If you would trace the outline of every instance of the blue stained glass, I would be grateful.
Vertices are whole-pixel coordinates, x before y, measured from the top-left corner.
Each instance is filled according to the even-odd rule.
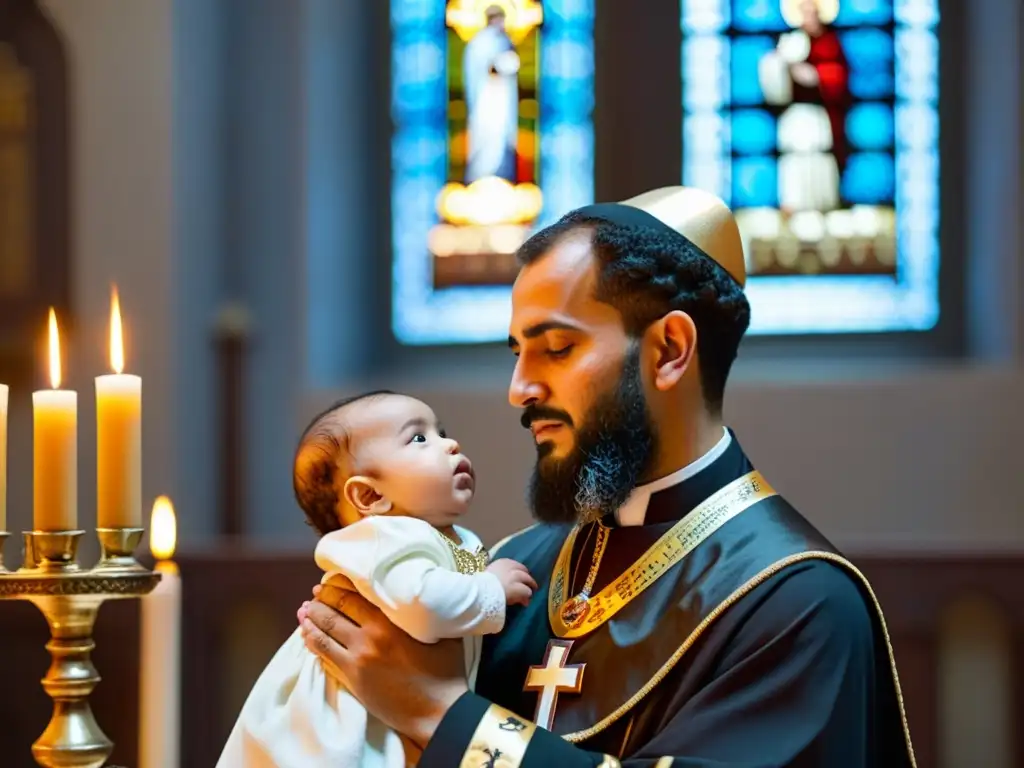
[[[839,6],[838,14],[834,22],[835,26],[844,26],[848,27],[860,25],[884,25],[890,22],[893,16],[892,0],[842,0]]]
[[[747,32],[762,32],[766,31],[777,32],[786,31],[789,27],[781,13],[781,3],[777,0],[733,0],[733,25],[737,30]]]
[[[848,84],[851,94],[858,99],[873,100],[888,98],[893,95],[895,88],[893,61],[895,53],[892,35],[884,30],[868,28],[842,31],[840,38],[844,53],[850,68]]]
[[[392,328],[396,338],[406,344],[493,342],[506,337],[511,287],[507,286],[462,286],[436,291],[433,286],[433,260],[427,240],[437,220],[437,195],[447,181],[449,160],[446,3],[442,0],[391,0],[391,111],[395,127],[391,137],[392,160],[391,221],[392,247]],[[544,19],[539,38],[541,67],[538,87],[540,166],[543,207],[535,224],[542,227],[567,211],[593,201],[593,42],[594,0],[543,0]]]
[[[724,31],[730,24],[730,0],[707,0],[695,6],[686,5],[681,9],[680,20],[681,31],[686,35],[699,35]]]
[[[899,98],[909,99],[919,97],[933,101],[938,99],[938,38],[932,31],[900,29],[897,33],[895,44],[899,56],[906,64],[899,69],[896,81],[896,93]]]
[[[891,97],[895,89],[894,78],[891,72],[850,71],[848,85],[851,95],[860,99],[877,99]]]
[[[744,157],[735,159],[733,163],[733,186],[732,205],[738,208],[772,206],[777,206],[777,165],[774,157]]]
[[[393,103],[392,110],[394,116],[417,112],[438,111],[443,115],[447,107],[446,98],[446,87],[443,75],[445,68],[445,51],[435,38],[421,33],[404,35],[403,44],[394,46],[392,60]]]
[[[895,128],[892,108],[887,104],[869,102],[855,105],[849,112],[846,119],[846,129],[848,139],[856,149],[867,150],[881,150],[890,148],[894,145]]]
[[[938,116],[935,110],[921,104],[910,104],[902,103],[896,106],[896,144],[898,149],[930,151],[938,146],[939,134],[939,125]]]
[[[731,56],[731,79],[732,103],[738,106],[760,105],[765,101],[757,75],[758,61],[768,52],[774,49],[776,42],[769,36],[744,36],[733,41]]]
[[[746,109],[733,111],[731,133],[733,150],[739,154],[750,155],[760,155],[774,151],[776,144],[776,131],[775,118],[765,110],[755,109]]]
[[[594,69],[588,42],[584,36],[569,29],[558,41],[542,48],[541,69],[545,77],[545,85],[552,90],[542,102],[541,107],[547,117],[552,115],[571,120],[580,119],[585,120],[594,107],[594,95],[592,89],[580,88],[579,81],[593,78]]]
[[[839,35],[844,54],[851,69],[865,71],[888,71],[892,73],[894,53],[894,42],[891,34],[884,30],[867,28],[852,30],[846,30]]]
[[[842,196],[852,203],[879,204],[891,201],[895,195],[895,170],[892,156],[885,153],[862,153],[849,156],[842,181]]]
[[[881,239],[896,247],[896,281],[888,274],[852,275],[830,274],[751,275],[746,288],[752,307],[751,334],[874,332],[929,330],[938,319],[940,159],[938,154],[939,42],[934,30],[940,16],[938,0],[839,0],[839,14],[835,22],[849,67],[848,86],[852,101],[846,120],[849,154],[840,183],[842,203],[865,206],[865,223],[876,213],[883,229],[895,214],[895,241],[882,232]],[[681,68],[683,119],[683,182],[720,194],[742,217],[741,230],[767,237],[777,219],[779,169],[773,148],[766,148],[762,114],[776,115],[778,109],[765,107],[757,73],[758,62],[787,28],[780,12],[782,0],[679,0],[685,47],[717,41],[724,55],[684,60]],[[707,99],[708,85],[724,79],[731,91],[713,104]],[[727,24],[721,7],[731,1],[732,19]],[[826,218],[826,225],[839,227],[844,217]]]
[[[594,0],[544,0],[543,5],[549,27],[556,26],[580,25],[587,27],[592,25],[595,12],[594,5]]]

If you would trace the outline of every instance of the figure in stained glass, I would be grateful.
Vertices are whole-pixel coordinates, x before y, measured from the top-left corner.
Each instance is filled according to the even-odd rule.
[[[491,342],[506,339],[511,286],[518,272],[515,250],[530,234],[570,211],[593,201],[594,169],[593,112],[594,90],[593,39],[594,3],[575,0],[391,0],[392,60],[391,74],[392,270],[392,329],[398,341],[408,344]]]
[[[537,183],[538,79],[540,68],[538,38],[543,19],[543,7],[534,0],[447,0],[446,23],[449,29],[449,181],[438,193],[437,208],[441,221],[431,230],[429,243],[434,259],[434,287],[511,284],[516,272],[514,250],[527,236],[543,205],[543,195]]]
[[[486,23],[464,46],[462,73],[466,104],[467,122],[466,138],[467,156],[465,177],[467,185],[485,177],[496,177],[516,183],[516,151],[519,130],[518,115],[520,58],[505,28],[506,14],[501,5],[490,5],[484,12]]]
[[[839,35],[831,24],[838,10],[838,4],[809,0],[789,0],[783,4],[783,16],[795,29],[780,36],[776,47],[762,58],[759,64],[760,85],[768,105],[785,106],[778,120],[778,201],[782,213],[801,211],[831,211],[840,207],[840,178],[847,155],[845,121],[849,106],[848,67]]]

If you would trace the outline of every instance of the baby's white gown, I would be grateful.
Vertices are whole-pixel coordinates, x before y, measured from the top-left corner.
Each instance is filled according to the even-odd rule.
[[[316,564],[325,571],[323,582],[340,573],[348,577],[363,596],[381,608],[390,620],[420,642],[433,643],[445,638],[463,637],[470,688],[474,683],[483,635],[500,631],[505,621],[505,594],[498,577],[485,571],[486,553],[476,535],[458,526],[460,548],[427,523],[413,517],[371,517],[323,537],[315,549]],[[216,768],[405,768],[408,762],[404,745],[398,734],[369,714],[335,674],[328,673],[319,659],[306,648],[299,630],[295,631],[277,652],[255,684],[226,743]]]

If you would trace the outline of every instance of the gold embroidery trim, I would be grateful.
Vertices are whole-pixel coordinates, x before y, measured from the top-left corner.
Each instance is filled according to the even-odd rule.
[[[597,594],[585,601],[571,625],[564,620],[563,611],[570,574],[573,546],[580,529],[576,526],[566,538],[555,564],[549,594],[548,614],[551,626],[556,636],[562,638],[576,638],[587,634],[603,624],[726,523],[753,505],[777,493],[756,469],[732,482],[704,501],[677,523],[646,551],[633,565]]]
[[[672,656],[644,686],[627,701],[610,714],[589,728],[564,735],[564,739],[573,743],[581,742],[606,729],[626,714],[641,701],[668,675],[680,660],[714,621],[730,607],[755,588],[788,566],[812,559],[829,561],[846,569],[860,581],[870,596],[881,625],[886,645],[898,703],[906,749],[912,767],[916,768],[917,764],[910,733],[892,645],[882,609],[866,577],[851,563],[841,556],[829,552],[811,551],[790,556],[781,560],[759,573],[722,601],[694,630]]]
[[[621,762],[615,757],[604,753],[602,762],[596,768],[621,768]]]
[[[484,571],[489,563],[489,554],[485,548],[479,547],[472,552],[460,546],[447,536],[438,531],[438,535],[444,540],[454,557],[457,571],[461,574],[470,575]]]
[[[674,758],[670,756],[662,756],[657,762],[653,768],[672,768]]]
[[[468,747],[459,764],[460,768],[517,768],[521,765],[528,746],[536,730],[536,725],[497,705],[491,704],[479,722]]]

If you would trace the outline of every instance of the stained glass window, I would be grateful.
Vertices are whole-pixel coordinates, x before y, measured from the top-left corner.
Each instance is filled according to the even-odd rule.
[[[938,0],[682,0],[683,184],[705,188],[726,200],[736,212],[746,251],[753,333],[875,332],[930,329],[938,321],[939,223],[938,74]]]
[[[593,0],[391,0],[392,56],[392,251],[392,328],[398,341],[409,344],[485,342],[506,339],[510,312],[510,288],[516,272],[514,252],[527,236],[570,210],[593,201]]]

